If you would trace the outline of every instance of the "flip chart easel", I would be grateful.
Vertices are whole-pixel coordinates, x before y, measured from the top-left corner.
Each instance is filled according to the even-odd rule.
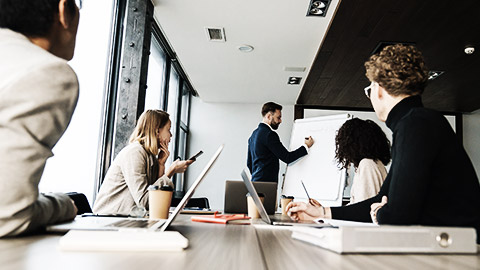
[[[296,149],[304,143],[305,137],[312,136],[315,142],[313,146],[309,149],[308,155],[287,166],[282,193],[283,195],[294,196],[297,201],[308,200],[305,192],[300,181],[303,180],[306,188],[311,197],[317,200],[325,206],[341,206],[346,177],[346,173],[344,169],[340,170],[335,160],[335,139],[336,133],[345,121],[352,117],[350,114],[337,115],[300,119],[295,120],[292,130],[290,145],[290,150]]]

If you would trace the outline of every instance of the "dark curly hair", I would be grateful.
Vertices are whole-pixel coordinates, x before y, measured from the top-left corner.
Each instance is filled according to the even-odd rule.
[[[428,69],[425,64],[421,52],[415,46],[409,45],[396,44],[387,46],[379,53],[371,56],[367,62],[365,62],[366,76],[371,82],[376,82],[386,90],[389,94],[394,96],[405,95],[421,95],[426,87],[428,79]]]
[[[391,158],[390,151],[390,142],[380,127],[374,122],[370,120],[365,120],[354,118],[347,121],[339,128],[335,140],[336,145],[335,158],[340,166],[343,168],[347,168],[352,162],[355,168],[357,168],[361,160],[365,158],[380,161],[385,165],[389,163]]]

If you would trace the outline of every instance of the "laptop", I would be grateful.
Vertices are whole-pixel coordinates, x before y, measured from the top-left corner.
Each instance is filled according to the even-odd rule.
[[[246,187],[256,205],[262,220],[266,223],[271,225],[296,226],[321,227],[332,227],[330,224],[313,221],[299,220],[293,220],[289,217],[283,216],[268,215],[260,199],[254,186],[251,181],[251,177],[250,173],[248,169],[244,169],[241,173],[241,176]]]
[[[213,165],[222,151],[224,146],[223,144],[222,144],[205,167],[196,180],[189,189],[183,198],[172,213],[170,215],[168,219],[162,219],[154,220],[146,218],[111,217],[99,216],[78,216],[72,221],[64,223],[47,226],[46,230],[52,232],[65,232],[71,230],[99,230],[112,231],[132,229],[139,229],[151,231],[165,231],[184,207],[192,196],[195,190],[199,185]]]
[[[224,213],[247,213],[247,204],[246,195],[248,192],[243,181],[237,181],[227,180],[225,183],[225,190]],[[276,209],[277,195],[277,183],[273,182],[252,182],[257,192],[265,194],[264,205],[268,215],[273,215]]]

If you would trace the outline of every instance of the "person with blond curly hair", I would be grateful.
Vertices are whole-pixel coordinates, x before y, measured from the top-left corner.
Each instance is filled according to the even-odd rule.
[[[423,107],[421,96],[428,82],[428,70],[420,52],[415,46],[398,44],[385,47],[380,53],[372,56],[365,64],[367,77],[371,83],[364,91],[370,100],[378,118],[385,123],[393,131],[392,160],[390,170],[379,192],[376,196],[361,202],[343,207],[324,207],[315,201],[314,205],[296,202],[289,204],[287,209],[293,219],[306,219],[327,218],[395,225],[410,225],[472,227],[477,230],[477,243],[479,243],[480,223],[480,185],[472,163],[447,120],[441,113]]]

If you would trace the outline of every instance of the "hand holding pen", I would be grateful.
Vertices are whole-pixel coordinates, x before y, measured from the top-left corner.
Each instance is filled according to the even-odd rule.
[[[300,180],[303,187],[306,193],[308,200],[309,204],[315,207],[321,207],[321,208],[323,212],[323,214],[321,215],[325,216],[326,212],[324,207],[316,200],[311,198],[310,197],[306,188],[302,180]]]
[[[314,141],[312,137],[310,136],[306,137],[305,138],[305,142],[304,142],[307,146],[309,149],[314,143]]]

